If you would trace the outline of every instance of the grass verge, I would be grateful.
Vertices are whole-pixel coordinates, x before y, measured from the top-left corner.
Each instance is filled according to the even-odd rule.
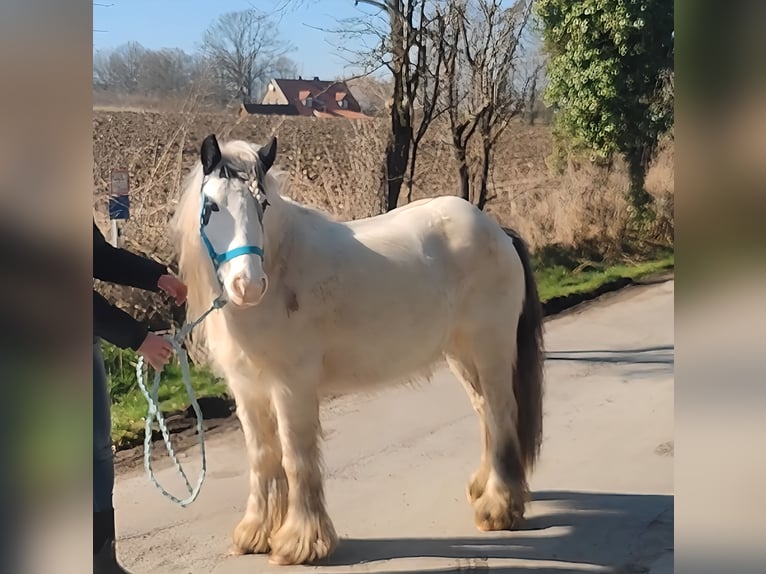
[[[673,253],[665,253],[651,260],[633,264],[604,264],[592,263],[576,265],[554,264],[549,261],[536,261],[535,272],[542,303],[556,298],[592,292],[609,283],[621,279],[635,280],[674,268],[674,257]],[[133,352],[118,349],[105,342],[103,346],[112,400],[112,437],[117,449],[133,446],[143,440],[144,428],[148,405],[137,384],[135,370],[137,355]],[[169,365],[163,373],[159,395],[162,411],[166,413],[185,410],[189,405],[186,389],[182,380],[180,366],[175,362]],[[204,368],[192,368],[191,373],[193,387],[198,398],[227,396],[226,384]],[[153,376],[150,371],[147,385],[151,385]]]
[[[113,443],[118,450],[126,447],[133,446],[143,440],[148,405],[138,385],[136,374],[137,354],[131,350],[121,350],[104,341],[102,345],[112,403],[111,415]],[[163,371],[158,396],[162,413],[169,413],[185,410],[190,404],[186,388],[183,381],[179,362],[175,359]],[[191,367],[191,383],[197,398],[225,396],[227,389],[225,383],[216,377],[207,369]],[[149,389],[153,384],[154,371],[149,369],[145,373],[145,386]]]
[[[634,280],[666,270],[672,269],[674,265],[674,253],[668,253],[659,258],[633,264],[616,264],[612,265],[589,263],[574,269],[561,265],[548,266],[536,268],[535,272],[541,301],[545,302],[557,297],[562,297],[574,294],[591,292],[612,281],[619,279],[630,279]]]

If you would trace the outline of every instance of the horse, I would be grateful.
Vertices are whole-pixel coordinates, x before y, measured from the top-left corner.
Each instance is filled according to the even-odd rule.
[[[480,425],[482,446],[479,468],[470,476],[465,495],[473,506],[475,526],[481,531],[512,530],[521,523],[529,496],[527,477],[539,456],[542,437],[543,350],[542,311],[526,245],[520,237],[462,198],[448,195],[419,200],[375,217],[340,222],[325,212],[296,201],[283,193],[285,173],[274,167],[278,143],[274,136],[263,146],[242,139],[219,142],[213,133],[201,143],[199,160],[185,177],[173,225],[179,273],[189,287],[187,315],[197,318],[219,296],[226,303],[205,319],[196,338],[205,345],[213,367],[223,376],[232,393],[243,432],[250,465],[249,490],[245,513],[234,529],[232,554],[268,553],[271,564],[310,564],[332,555],[339,541],[326,507],[321,462],[319,405],[323,394],[359,392],[427,379],[443,360],[465,388]]]

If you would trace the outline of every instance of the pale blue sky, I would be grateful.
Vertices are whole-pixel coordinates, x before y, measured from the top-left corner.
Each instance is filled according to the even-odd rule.
[[[338,76],[348,76],[359,71],[349,67],[347,55],[335,48],[342,40],[336,35],[312,27],[331,29],[339,27],[339,20],[363,14],[376,13],[375,9],[369,6],[354,7],[354,0],[294,0],[286,10],[279,11],[286,4],[285,0],[100,0],[93,6],[94,50],[114,48],[129,41],[136,41],[149,49],[180,48],[190,53],[196,50],[208,25],[218,16],[226,12],[252,8],[265,12],[278,12],[280,34],[291,41],[296,48],[289,56],[298,64],[299,73],[305,77],[319,76],[328,79]],[[358,42],[343,46],[347,49],[357,49],[362,45]]]

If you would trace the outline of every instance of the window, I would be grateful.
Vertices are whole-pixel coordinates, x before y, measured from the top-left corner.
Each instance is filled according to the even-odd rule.
[[[338,101],[338,103],[339,107],[343,109],[348,109],[348,100],[345,98],[344,98]]]
[[[313,99],[311,96],[307,96],[302,102],[305,107],[309,107],[309,108],[313,107]]]

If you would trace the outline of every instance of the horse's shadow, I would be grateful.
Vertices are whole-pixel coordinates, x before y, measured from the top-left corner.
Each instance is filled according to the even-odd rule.
[[[352,566],[366,563],[425,558],[445,559],[453,564],[443,568],[417,570],[431,574],[451,574],[467,571],[491,572],[495,574],[529,572],[557,574],[572,573],[599,567],[617,572],[640,572],[659,555],[673,548],[673,497],[666,495],[640,495],[562,492],[541,492],[534,495],[534,500],[553,504],[554,512],[530,517],[521,531],[492,533],[485,536],[459,537],[361,539],[342,539],[335,553],[318,566]],[[494,565],[486,561],[512,560],[539,562],[537,566]],[[404,569],[386,570],[406,574],[416,571],[407,569],[406,562],[401,562]],[[363,571],[373,574],[375,567],[371,564]]]

